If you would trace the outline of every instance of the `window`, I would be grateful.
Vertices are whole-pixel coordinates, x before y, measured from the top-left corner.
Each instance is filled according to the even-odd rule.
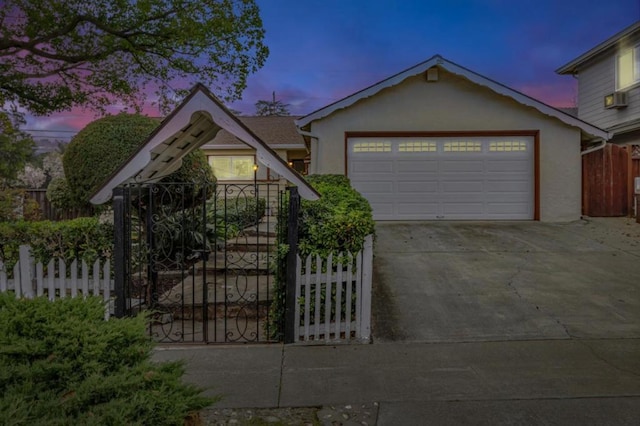
[[[444,147],[444,152],[482,152],[482,146],[481,142],[469,141],[454,141],[452,142],[445,142]]]
[[[437,146],[436,142],[428,141],[411,141],[409,142],[403,142],[399,143],[398,148],[399,152],[437,152]]]
[[[492,152],[506,152],[523,151],[527,151],[527,146],[526,142],[522,141],[497,141],[493,142],[490,142],[489,151]]]
[[[620,52],[616,58],[616,90],[620,90],[630,86],[640,81],[640,45],[633,48],[629,48]]]
[[[253,156],[208,156],[209,162],[213,170],[215,177],[219,180],[250,180],[254,179],[254,173],[253,166],[255,161]]]
[[[354,153],[371,153],[376,152],[374,153],[385,152],[391,152],[391,142],[355,142],[352,149]]]

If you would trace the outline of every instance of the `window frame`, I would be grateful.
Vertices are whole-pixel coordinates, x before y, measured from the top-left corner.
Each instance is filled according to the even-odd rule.
[[[212,159],[231,158],[231,169],[233,169],[233,159],[235,158],[250,159],[252,167],[256,162],[255,155],[235,154],[226,154],[224,155],[208,155],[208,162],[212,169],[215,177],[219,180],[224,181],[250,181],[254,179],[255,172],[251,166],[249,172],[245,177],[241,177],[235,176],[231,178],[225,178],[219,177],[216,173],[213,163]]]
[[[640,84],[640,43],[633,46],[623,49],[616,54],[615,59],[615,91],[623,91]],[[623,86],[621,85],[620,78],[621,57],[626,54],[631,53],[631,82]]]

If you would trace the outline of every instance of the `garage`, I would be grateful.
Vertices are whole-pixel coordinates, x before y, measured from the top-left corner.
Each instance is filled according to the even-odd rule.
[[[371,202],[376,220],[418,221],[423,220],[531,220],[558,222],[578,220],[581,214],[582,146],[602,146],[610,136],[607,132],[533,98],[436,55],[424,62],[402,71],[296,120],[296,124],[310,152],[309,174],[343,174],[349,177],[353,186]]]
[[[447,137],[407,136],[403,137],[349,137],[347,141],[348,149],[348,174],[353,186],[370,201],[375,220],[432,220],[436,219],[455,220],[530,220],[534,218],[534,136],[451,136]]]

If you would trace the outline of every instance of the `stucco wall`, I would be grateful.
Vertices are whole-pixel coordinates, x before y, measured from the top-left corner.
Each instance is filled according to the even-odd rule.
[[[544,221],[566,221],[579,219],[581,212],[581,177],[580,134],[579,129],[568,126],[533,109],[440,69],[438,82],[428,83],[423,75],[413,77],[396,86],[381,91],[374,97],[362,100],[348,108],[312,123],[310,131],[319,138],[312,145],[310,173],[345,173],[345,132],[356,131],[481,131],[536,130],[540,132],[540,219]]]

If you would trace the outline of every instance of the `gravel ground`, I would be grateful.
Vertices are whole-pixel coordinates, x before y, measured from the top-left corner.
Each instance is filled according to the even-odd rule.
[[[319,407],[285,408],[238,408],[234,409],[226,408],[212,408],[203,410],[200,414],[201,425],[212,426],[241,425],[259,425],[338,426],[375,425],[377,420],[378,403],[371,404],[350,404]]]

